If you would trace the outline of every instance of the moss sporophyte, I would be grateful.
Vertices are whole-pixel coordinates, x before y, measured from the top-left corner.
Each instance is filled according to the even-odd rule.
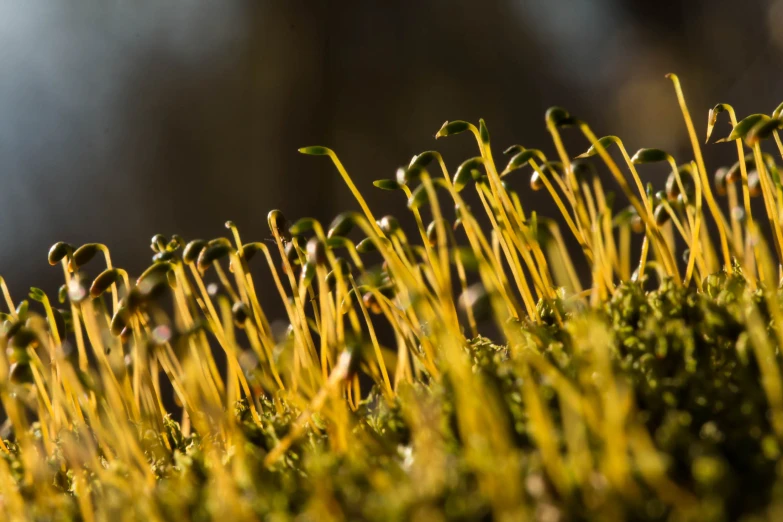
[[[0,278],[6,308],[0,340],[0,398],[6,421],[0,432],[0,517],[4,520],[695,520],[778,520],[783,504],[783,409],[781,284],[783,193],[777,163],[783,156],[781,109],[738,120],[732,107],[722,102],[708,112],[707,141],[725,112],[733,128],[718,146],[736,147],[737,161],[709,176],[677,76],[670,75],[694,154],[690,160],[651,147],[629,154],[619,136],[596,137],[588,124],[560,108],[549,109],[543,121],[553,141],[552,153],[513,145],[505,168],[498,168],[485,122],[447,121],[435,138],[473,136],[477,149],[453,171],[437,151],[424,151],[375,187],[400,194],[400,207],[416,226],[410,230],[392,216],[376,216],[334,152],[326,147],[303,147],[301,153],[329,157],[357,201],[359,210],[340,213],[327,228],[311,217],[288,223],[279,209],[267,216],[272,240],[244,243],[234,222],[226,222],[227,236],[210,240],[152,237],[153,264],[135,279],[114,264],[105,244],[53,245],[48,262],[62,267],[65,283],[55,300],[36,287],[18,305]],[[554,200],[555,219],[524,209],[526,191],[540,191]],[[650,163],[665,164],[669,178],[644,186],[638,173]],[[276,293],[287,328],[280,329],[260,303]],[[560,134],[567,132],[585,138],[582,150],[570,152]],[[527,170],[530,187],[515,179]]]

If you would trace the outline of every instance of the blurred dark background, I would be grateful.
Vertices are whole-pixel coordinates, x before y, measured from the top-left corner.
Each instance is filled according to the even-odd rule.
[[[291,219],[310,215],[328,223],[337,212],[358,207],[329,160],[298,155],[297,147],[317,144],[333,147],[379,216],[389,212],[405,214],[403,195],[375,190],[370,181],[389,176],[414,154],[437,146],[452,169],[477,151],[471,138],[459,137],[435,142],[433,135],[445,119],[488,120],[497,159],[506,146],[517,143],[555,155],[542,121],[546,108],[557,103],[590,122],[598,135],[620,134],[630,152],[642,146],[664,148],[684,162],[692,157],[671,84],[663,75],[677,71],[702,138],[708,109],[717,102],[733,103],[740,117],[753,112],[770,112],[783,98],[783,1],[692,0],[680,2],[442,0],[422,2],[316,2],[140,0],[130,1],[0,1],[0,270],[18,301],[32,284],[53,292],[61,282],[61,271],[46,264],[47,249],[55,241],[107,243],[117,264],[137,275],[150,261],[149,238],[156,233],[208,238],[226,234],[224,220],[234,219],[246,240],[268,238],[267,211],[278,207]],[[734,147],[715,145],[706,148],[710,168],[733,162]],[[555,216],[543,197],[534,200],[521,176],[516,182],[527,206]],[[665,168],[645,167],[641,172],[662,187]],[[567,145],[574,156],[587,147],[573,132]],[[715,134],[723,137],[731,128],[722,118]]]

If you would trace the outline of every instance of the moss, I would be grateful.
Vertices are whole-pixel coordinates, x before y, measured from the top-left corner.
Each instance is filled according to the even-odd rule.
[[[0,513],[7,520],[537,520],[543,522],[571,520],[775,520],[783,499],[781,448],[783,441],[783,312],[777,275],[783,242],[780,230],[781,187],[774,158],[760,148],[763,140],[773,138],[780,151],[779,114],[737,121],[731,106],[719,103],[709,114],[708,136],[724,111],[733,122],[739,162],[716,177],[716,187],[729,204],[729,220],[713,194],[677,76],[670,76],[693,146],[694,160],[679,165],[665,150],[642,149],[631,157],[616,135],[597,139],[588,125],[561,108],[550,109],[545,119],[558,159],[516,144],[506,169],[496,168],[485,122],[447,121],[435,137],[472,134],[480,151],[451,174],[437,151],[419,153],[391,179],[374,185],[404,197],[417,228],[407,231],[393,215],[377,220],[335,153],[326,147],[305,147],[301,153],[329,157],[357,200],[362,212],[342,212],[325,233],[319,220],[304,217],[290,226],[279,209],[268,214],[272,241],[243,243],[235,223],[225,222],[231,237],[189,241],[157,234],[151,239],[152,265],[135,280],[113,263],[106,245],[56,243],[49,252],[49,263],[62,266],[65,282],[58,296],[63,309],[53,309],[46,292],[32,287],[28,300],[15,304],[1,277],[0,289],[7,306],[0,341],[0,401],[7,417],[0,446]],[[559,222],[526,211],[509,175],[530,166],[532,190],[546,191],[561,212]],[[664,193],[642,185],[636,168],[660,160],[673,168]],[[277,292],[289,327],[282,332],[259,304],[260,292]],[[560,134],[576,130],[589,141],[589,149],[573,163]],[[616,197],[590,162],[600,159],[621,190]],[[254,264],[265,264],[275,286],[256,286]],[[565,247],[564,234],[571,234],[581,249],[577,258]],[[750,196],[763,198],[765,213],[750,214]],[[607,146],[622,149],[623,170],[606,151]],[[774,237],[765,239],[756,223],[769,222]],[[632,249],[631,233],[644,234],[641,250]],[[613,203],[624,196],[631,207],[614,212]],[[704,231],[709,223],[717,232],[717,243]],[[580,278],[576,266],[589,268],[590,278]]]

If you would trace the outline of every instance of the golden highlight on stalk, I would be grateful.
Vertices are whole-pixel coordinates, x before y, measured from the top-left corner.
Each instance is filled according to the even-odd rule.
[[[56,303],[37,287],[17,305],[0,277],[0,288],[7,306],[0,342],[0,400],[6,421],[0,433],[0,517],[4,520],[442,520],[449,519],[548,520],[728,520],[745,511],[731,500],[733,459],[720,445],[735,436],[723,413],[736,410],[737,450],[752,455],[743,461],[768,486],[742,502],[762,518],[781,512],[779,444],[783,443],[782,316],[779,288],[783,243],[783,191],[776,162],[783,157],[781,110],[737,120],[732,106],[718,103],[708,114],[707,142],[721,112],[728,112],[733,130],[722,141],[735,141],[738,163],[710,177],[678,78],[670,75],[693,150],[693,160],[648,147],[630,155],[616,135],[598,138],[587,124],[559,107],[548,110],[545,120],[554,156],[515,144],[506,167],[496,165],[486,122],[449,121],[435,134],[438,139],[466,132],[476,140],[477,154],[451,171],[437,151],[419,153],[391,179],[377,180],[374,186],[404,195],[416,228],[407,232],[392,215],[377,219],[335,153],[326,147],[304,147],[301,154],[328,156],[355,197],[361,212],[343,212],[327,228],[311,217],[289,224],[278,209],[268,215],[272,242],[242,242],[237,225],[227,221],[230,238],[186,241],[177,235],[152,237],[153,264],[135,280],[113,263],[105,244],[54,244],[48,262],[62,266],[65,282]],[[559,215],[553,220],[524,209],[525,196],[512,183],[524,167],[530,167],[530,189],[551,196]],[[637,167],[662,161],[672,169],[666,182],[643,186]],[[561,135],[576,130],[586,139],[578,155],[566,149]],[[104,269],[88,277],[97,253],[105,257]],[[272,294],[280,300],[278,310],[260,307]],[[284,315],[287,331],[275,327],[272,315]],[[764,211],[752,210],[752,198],[761,198]],[[777,148],[763,151],[770,136]],[[259,285],[268,272],[273,284]]]

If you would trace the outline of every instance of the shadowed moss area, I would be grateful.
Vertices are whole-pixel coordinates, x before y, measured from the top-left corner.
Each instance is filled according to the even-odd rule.
[[[781,446],[783,439],[783,379],[780,372],[783,329],[780,282],[783,194],[776,159],[783,156],[781,108],[737,120],[731,105],[717,104],[708,115],[707,140],[724,111],[732,124],[731,134],[719,140],[737,153],[736,163],[709,176],[677,76],[669,75],[692,143],[693,159],[681,163],[664,150],[644,148],[631,155],[617,136],[596,137],[588,125],[562,108],[551,108],[545,118],[554,153],[511,145],[505,169],[497,169],[485,122],[446,121],[435,137],[473,137],[479,152],[451,170],[435,150],[418,154],[392,178],[374,182],[408,204],[410,230],[393,216],[376,217],[335,153],[326,147],[305,147],[299,152],[330,158],[360,207],[338,215],[327,228],[311,217],[289,223],[278,209],[268,214],[271,239],[244,243],[236,224],[227,221],[227,237],[204,240],[153,236],[153,264],[136,278],[115,264],[106,245],[56,243],[49,252],[49,264],[62,267],[64,284],[55,299],[36,287],[17,305],[0,277],[0,288],[7,306],[0,341],[0,399],[6,419],[0,431],[0,511],[4,520],[531,520],[682,521],[777,520],[783,506]],[[527,210],[512,182],[520,169],[530,169],[530,191],[544,191],[561,213],[553,220]],[[659,188],[641,183],[637,169],[660,162],[671,172]],[[586,139],[577,154],[566,149],[564,131]],[[263,309],[258,300],[278,296],[279,310]],[[566,238],[580,247],[575,257],[566,246]],[[282,329],[270,316],[285,315]]]

